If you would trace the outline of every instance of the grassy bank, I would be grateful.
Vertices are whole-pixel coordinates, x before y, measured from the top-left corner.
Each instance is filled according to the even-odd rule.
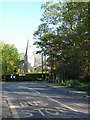
[[[88,83],[80,83],[79,80],[66,80],[66,81],[62,83],[60,82],[56,83],[58,82],[52,82],[51,84],[55,85],[56,86],[64,86],[68,88],[73,88],[77,90],[84,91],[88,93],[89,96],[90,94],[90,82]]]

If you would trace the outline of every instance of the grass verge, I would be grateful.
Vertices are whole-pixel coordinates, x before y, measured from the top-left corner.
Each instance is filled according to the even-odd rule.
[[[68,88],[73,88],[80,91],[84,91],[88,93],[89,97],[90,95],[90,82],[88,83],[80,83],[79,80],[66,80],[66,81],[62,83],[63,82],[57,82],[59,83],[55,82],[53,82],[50,84],[57,86],[64,86]]]

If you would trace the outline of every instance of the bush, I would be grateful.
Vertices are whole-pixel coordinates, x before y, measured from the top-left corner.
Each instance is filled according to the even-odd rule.
[[[71,88],[78,87],[80,86],[80,82],[77,80],[66,80],[65,83],[66,86]]]
[[[10,76],[11,75],[7,75],[5,79],[5,81],[8,81],[6,82],[11,81],[41,81],[42,79],[42,73],[25,73],[27,74],[22,75],[24,74],[20,75],[18,74],[14,75],[17,77],[15,79],[11,79]],[[50,75],[48,73],[43,73],[43,80],[44,80]]]
[[[88,89],[90,92],[90,81],[88,84]]]

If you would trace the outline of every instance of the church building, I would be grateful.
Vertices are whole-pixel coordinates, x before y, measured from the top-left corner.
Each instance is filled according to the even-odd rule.
[[[29,42],[29,41],[28,39],[26,49],[24,57],[24,72],[33,72],[34,70],[34,55],[32,51],[31,46]]]

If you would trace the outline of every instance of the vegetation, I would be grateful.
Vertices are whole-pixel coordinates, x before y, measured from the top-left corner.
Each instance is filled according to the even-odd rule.
[[[78,81],[80,80],[66,80],[65,82],[61,83],[62,82],[56,83],[58,82],[54,83],[50,83],[57,86],[64,86],[68,88],[74,88],[81,91],[85,91],[89,94],[87,95],[90,95],[90,82],[88,83],[82,83]]]
[[[20,82],[25,81],[23,82],[28,81],[40,81],[47,80],[49,76],[49,74],[47,73],[43,73],[43,79],[42,77],[42,73],[36,72],[38,73],[34,72],[36,73],[32,72],[34,73],[22,73],[18,74],[20,73],[16,74],[15,73],[15,78],[11,78],[10,75],[6,75],[6,79],[4,81],[8,82],[9,81],[13,81],[17,82],[18,81]]]
[[[89,32],[89,24],[90,26],[88,12],[90,4],[90,2],[69,2],[63,3],[59,2],[55,3],[51,2],[46,2],[44,5],[43,3],[41,7],[43,10],[43,15],[42,13],[41,23],[38,27],[36,31],[34,33],[34,37],[37,41],[33,44],[40,48],[40,50],[36,53],[41,53],[46,56],[48,57],[46,62],[45,60],[45,64],[48,69],[49,66],[50,70],[50,77],[47,79],[52,80],[52,78],[54,82],[60,82],[56,84],[65,85],[68,87],[73,87],[78,88],[83,90],[88,88],[87,82],[90,82],[90,50],[89,45],[90,47]],[[9,75],[9,74],[17,72],[20,66],[20,58],[21,56],[21,60],[23,57],[23,53],[20,55],[18,52],[17,48],[13,45],[2,43],[2,46],[0,46],[0,55],[2,52],[2,57],[0,57],[0,68],[2,68],[2,74],[5,75]],[[26,79],[30,80],[31,78],[29,79],[28,77],[24,79]],[[86,81],[86,84],[82,84],[85,83]],[[39,69],[41,70],[42,69],[38,68]]]
[[[4,43],[2,46],[1,52],[2,56],[2,61],[0,63],[2,66],[2,73],[4,77],[9,74],[13,73],[14,74],[18,71],[20,64],[20,56],[17,49],[14,45]]]
[[[36,40],[37,41],[33,44],[35,45],[40,48],[41,48],[41,51],[38,51],[48,56],[47,62],[51,69],[51,74],[52,78],[56,78],[52,76],[55,75],[60,74],[60,80],[64,81],[67,79],[82,79],[82,82],[89,82],[90,80],[90,50],[89,45],[90,47],[89,33],[89,29],[88,31],[89,25],[89,18],[88,14],[89,6],[90,2],[69,2],[63,3],[59,2],[55,3],[51,2],[46,2],[46,3],[41,6],[41,7],[44,11],[42,15],[41,22],[41,23],[38,27],[38,28],[34,33],[34,37]]]

